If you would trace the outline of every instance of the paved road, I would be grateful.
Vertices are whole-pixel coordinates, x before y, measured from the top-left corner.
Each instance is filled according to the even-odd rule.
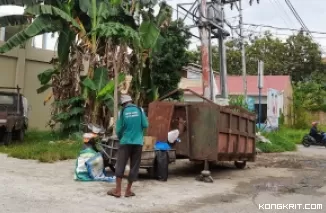
[[[299,151],[295,153],[275,154],[263,154],[259,156],[257,162],[248,166],[246,170],[238,170],[227,164],[217,166],[212,169],[213,173],[214,183],[208,184],[195,181],[194,177],[202,170],[199,166],[181,160],[171,168],[171,174],[169,180],[165,183],[149,180],[143,175],[135,185],[137,196],[130,199],[125,198],[117,199],[106,196],[106,191],[114,186],[112,184],[102,183],[80,183],[73,180],[74,161],[68,161],[51,164],[43,164],[33,161],[8,158],[4,155],[0,155],[0,212],[5,213],[50,213],[67,212],[71,213],[108,212],[150,212],[171,213],[176,212],[203,213],[208,212],[239,213],[282,212],[286,213],[295,212],[326,212],[326,163],[325,148],[319,147],[312,147],[308,148],[299,147]],[[323,204],[324,210],[268,210],[258,209],[260,204]]]

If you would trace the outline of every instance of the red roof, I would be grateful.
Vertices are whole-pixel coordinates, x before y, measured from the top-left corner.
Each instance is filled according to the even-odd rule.
[[[275,89],[279,91],[286,90],[291,81],[289,76],[264,76],[264,88],[262,89],[262,93],[263,95],[267,95],[267,88],[271,88]],[[228,83],[228,93],[231,95],[238,95],[243,94],[243,81],[242,76],[229,76],[227,77]],[[247,76],[247,91],[248,95],[258,95],[259,91],[257,85],[258,80],[258,76]],[[197,93],[202,94],[203,94],[203,92],[202,87],[188,87],[188,89],[190,89]],[[218,89],[220,90],[220,78],[221,77],[217,76],[215,78]]]

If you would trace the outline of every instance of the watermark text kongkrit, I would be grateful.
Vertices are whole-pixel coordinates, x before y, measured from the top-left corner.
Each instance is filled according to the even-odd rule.
[[[259,204],[259,209],[264,210],[285,210],[289,209],[300,210],[321,210],[323,209],[323,205],[321,204]]]

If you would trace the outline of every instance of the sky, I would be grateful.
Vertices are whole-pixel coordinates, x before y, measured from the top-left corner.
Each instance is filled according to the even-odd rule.
[[[301,29],[301,26],[292,13],[286,4],[284,0],[260,0],[259,4],[254,2],[252,6],[249,5],[249,0],[243,0],[243,19],[244,23],[263,25],[269,25],[277,27]],[[314,40],[319,43],[322,49],[326,52],[326,26],[324,22],[326,19],[326,7],[325,0],[291,0],[294,7],[310,31],[316,31],[325,32],[325,34],[313,34]],[[283,39],[294,32],[283,30],[277,30],[269,28],[246,26],[244,26],[245,31],[245,35],[259,35],[265,31],[269,30],[280,38]],[[239,21],[238,16],[239,14],[236,8],[230,11],[230,7],[226,4],[225,9],[225,14],[227,21],[231,23],[232,26],[237,26]],[[174,13],[173,17],[177,18],[177,4],[188,3],[193,3],[195,0],[166,0],[174,9]],[[47,41],[46,49],[54,49],[56,42],[56,36],[49,34],[47,37],[48,43]],[[193,37],[191,40],[190,50],[201,44],[197,38]],[[41,47],[42,43],[42,39],[40,35],[35,41],[35,47]],[[192,19],[188,18],[186,20],[186,25],[193,25]],[[198,29],[195,28],[190,31],[194,34],[198,36]],[[0,10],[0,16],[8,10]],[[184,17],[185,12],[181,12],[179,17]],[[235,33],[234,36],[238,36]],[[214,40],[213,43],[217,43]]]
[[[285,2],[285,0],[260,0],[260,4],[254,3],[250,7],[249,0],[242,0],[243,4],[243,22],[246,23],[262,25],[268,25],[285,28],[291,28],[300,29],[301,26]],[[320,44],[322,48],[326,51],[326,25],[324,24],[324,20],[326,20],[326,7],[325,0],[291,0],[292,4],[303,21],[310,31],[320,31],[325,32],[325,35],[313,34],[314,40]],[[290,31],[278,30],[268,28],[244,26],[245,31],[245,35],[253,34],[254,35],[258,35],[269,29],[274,34],[283,39],[294,33]],[[232,11],[227,4],[225,7],[225,16],[228,22],[230,22],[232,26],[237,26],[239,22],[238,14],[239,14],[235,7]],[[168,3],[177,9],[177,4],[184,3],[194,2],[194,0],[168,0]],[[192,41],[197,44],[192,44],[191,47],[192,48],[201,43],[197,39],[193,38]],[[187,17],[187,23],[191,26],[192,21]],[[198,29],[194,29],[191,31],[198,34]]]

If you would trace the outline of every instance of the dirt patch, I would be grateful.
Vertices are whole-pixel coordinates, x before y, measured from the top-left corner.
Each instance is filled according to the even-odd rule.
[[[319,169],[326,170],[326,160],[323,158],[313,157],[315,158],[305,156],[295,155],[266,154],[262,154],[257,157],[257,162],[253,165],[256,167],[275,168],[279,168],[300,169]]]
[[[319,176],[308,176],[288,178],[289,177],[269,177],[260,179],[256,179],[249,182],[240,182],[235,190],[236,193],[241,194],[247,194],[253,195],[257,194],[261,192],[268,192],[277,196],[279,195],[296,193],[294,194],[313,195],[319,196],[325,194],[317,191],[322,188],[326,182],[325,180]]]
[[[299,155],[273,154],[262,154],[257,157],[257,163],[253,164],[256,169],[263,167],[268,168],[285,168],[293,172],[293,177],[279,177],[271,176],[263,178],[254,179],[249,182],[240,182],[235,190],[236,194],[249,194],[254,195],[260,192],[268,192],[277,196],[284,194],[291,194],[314,195],[319,196],[325,194],[318,191],[321,188],[326,184],[326,162],[324,158],[315,158]]]
[[[203,198],[197,200],[198,203],[205,204],[216,203],[214,204],[223,203],[231,203],[238,199],[242,197],[241,195],[237,194],[218,194],[220,195],[215,195]]]

